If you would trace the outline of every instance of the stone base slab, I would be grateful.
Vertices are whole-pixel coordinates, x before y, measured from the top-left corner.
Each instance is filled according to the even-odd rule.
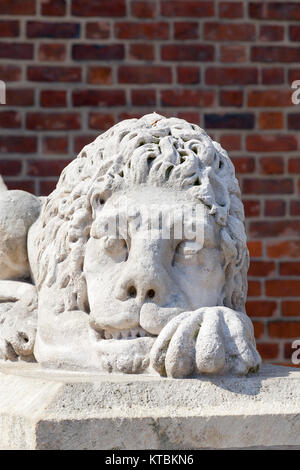
[[[24,363],[1,363],[0,368],[0,449],[101,449],[110,450],[163,449],[167,450],[192,449],[300,448],[300,370],[286,367],[264,365],[259,374],[246,377],[205,377],[185,379],[169,379],[144,375],[96,375],[74,372],[44,370],[38,364]]]

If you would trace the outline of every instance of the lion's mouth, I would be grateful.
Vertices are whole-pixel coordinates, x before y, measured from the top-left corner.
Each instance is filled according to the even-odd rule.
[[[95,335],[97,340],[121,340],[123,339],[128,340],[141,338],[148,337],[156,337],[148,332],[141,327],[135,327],[137,328],[123,329],[116,329],[110,328],[112,329],[95,330]]]

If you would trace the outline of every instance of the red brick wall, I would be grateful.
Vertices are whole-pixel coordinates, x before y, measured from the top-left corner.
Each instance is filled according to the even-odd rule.
[[[254,321],[259,348],[264,358],[274,361],[290,363],[292,340],[300,338],[300,155],[298,131],[300,127],[300,108],[291,103],[291,82],[300,78],[300,2],[171,0],[43,0],[0,0],[0,79],[7,83],[7,106],[0,105],[0,172],[10,188],[21,188],[36,193],[47,194],[52,190],[63,167],[81,148],[98,134],[126,116],[138,116],[154,110],[166,115],[176,115],[201,125],[230,152],[240,180],[245,206],[252,262],[249,273],[249,291],[248,312]]]

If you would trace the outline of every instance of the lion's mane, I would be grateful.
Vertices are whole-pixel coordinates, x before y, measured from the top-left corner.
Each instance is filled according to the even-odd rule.
[[[214,216],[220,227],[221,245],[224,255],[224,268],[226,279],[221,301],[223,305],[238,311],[244,311],[247,292],[247,273],[249,261],[244,224],[244,212],[238,182],[235,177],[234,168],[226,152],[198,126],[176,118],[166,118],[154,113],[141,118],[122,121],[97,138],[94,142],[84,147],[77,157],[63,170],[56,188],[48,197],[43,208],[36,242],[38,271],[35,279],[38,290],[45,284],[49,287],[55,284],[62,292],[58,300],[57,312],[80,310],[89,313],[86,283],[83,271],[85,248],[90,232],[95,206],[104,205],[106,200],[118,189],[144,184],[176,188],[188,191],[194,199],[202,201],[210,214]]]

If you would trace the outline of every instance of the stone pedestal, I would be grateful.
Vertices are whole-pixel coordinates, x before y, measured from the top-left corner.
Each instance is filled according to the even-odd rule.
[[[144,375],[94,375],[82,373],[43,370],[38,364],[14,363],[4,363],[0,367],[0,449],[7,449],[167,449],[280,448],[300,448],[300,370],[278,366],[264,365],[259,374],[246,377],[206,377],[186,379],[169,379]]]

